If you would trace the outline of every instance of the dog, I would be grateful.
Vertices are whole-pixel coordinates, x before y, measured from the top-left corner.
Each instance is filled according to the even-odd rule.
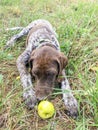
[[[17,67],[20,74],[20,77],[23,88],[23,97],[28,107],[28,108],[33,109],[33,108],[38,101],[45,99],[45,97],[46,97],[52,93],[55,82],[59,83],[60,84],[63,96],[63,98],[66,110],[68,115],[74,118],[76,118],[78,114],[78,105],[77,101],[70,90],[70,86],[67,78],[65,72],[65,66],[67,65],[68,61],[67,57],[60,51],[60,47],[59,43],[57,39],[57,35],[52,26],[47,20],[39,19],[32,22],[19,33],[13,36],[6,44],[6,48],[7,48],[14,45],[16,41],[22,37],[22,36],[27,35],[26,45],[26,49],[24,51],[18,58],[16,62]],[[30,71],[29,73],[28,66],[30,67]],[[35,83],[34,85],[32,79],[36,82]],[[66,90],[68,91],[69,89],[69,92],[66,92]]]

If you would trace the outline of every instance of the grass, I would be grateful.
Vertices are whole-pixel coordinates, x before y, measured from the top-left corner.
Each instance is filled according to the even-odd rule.
[[[39,1],[40,0],[2,0],[0,3],[0,130],[98,130],[98,0],[91,0],[85,1],[87,0],[46,0],[48,1],[43,0]],[[15,78],[20,75],[19,74],[16,68],[16,60],[19,55],[25,48],[25,37],[21,40],[17,42],[17,45],[3,52],[3,48],[7,41],[10,37],[19,31],[7,31],[4,29],[19,26],[23,27],[27,25],[32,21],[39,18],[46,19],[50,21],[55,28],[58,35],[58,39],[60,43],[61,49],[68,57],[69,61],[66,71],[68,77],[72,88],[73,93],[78,100],[79,108],[79,116],[75,121],[67,116],[64,111],[64,105],[62,102],[61,95],[57,94],[52,101],[54,103],[56,110],[56,115],[52,118],[47,120],[43,120],[39,118],[36,108],[32,111],[27,110],[22,98],[22,89],[21,85],[20,80]],[[96,67],[96,69],[93,68]]]

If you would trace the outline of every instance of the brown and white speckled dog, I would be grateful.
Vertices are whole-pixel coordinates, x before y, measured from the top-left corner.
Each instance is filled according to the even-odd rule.
[[[17,67],[20,74],[20,78],[22,83],[23,89],[23,96],[28,107],[32,109],[38,100],[42,100],[43,99],[52,93],[52,92],[55,82],[60,82],[63,96],[64,103],[66,107],[67,111],[67,114],[73,117],[76,117],[78,112],[78,107],[77,102],[73,95],[70,91],[67,93],[63,92],[66,90],[70,90],[70,85],[66,77],[65,72],[64,70],[67,63],[67,59],[61,51],[60,53],[60,48],[59,43],[56,37],[56,34],[51,25],[48,21],[40,19],[38,20],[36,20],[31,23],[18,34],[13,36],[7,43],[6,46],[7,47],[13,46],[16,41],[16,40],[25,35],[28,34],[27,38],[27,42],[25,51],[18,57],[17,62]],[[32,78],[33,76],[35,80],[35,86],[33,89]],[[30,65],[31,69],[31,74],[28,70],[27,65]],[[62,78],[59,81],[59,77],[64,77]]]

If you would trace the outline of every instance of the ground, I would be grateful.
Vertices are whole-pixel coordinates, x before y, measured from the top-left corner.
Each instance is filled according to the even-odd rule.
[[[96,0],[52,0],[40,0],[42,1],[36,0],[1,0],[0,3],[0,130],[98,130],[98,1]],[[62,96],[57,92],[55,93],[53,98],[51,101],[55,105],[56,113],[51,119],[43,120],[38,116],[37,109],[35,108],[32,110],[28,110],[25,105],[23,101],[22,94],[22,88],[19,77],[18,79],[19,74],[16,67],[16,60],[18,56],[22,53],[25,48],[25,43],[26,37],[25,37],[18,41],[16,45],[10,49],[4,50],[4,46],[10,37],[19,32],[18,30],[9,31],[5,29],[19,26],[24,27],[34,20],[40,18],[49,20],[54,27],[58,35],[58,39],[60,43],[61,49],[68,57],[69,62],[66,70],[67,76],[70,82],[71,88],[72,86],[72,91],[74,95],[78,101],[79,108],[79,115],[76,120],[69,117],[65,114],[64,107],[65,107],[62,101]]]

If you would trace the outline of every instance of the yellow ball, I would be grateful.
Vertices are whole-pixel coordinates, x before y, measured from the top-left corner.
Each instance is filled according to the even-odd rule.
[[[55,109],[52,103],[48,101],[41,101],[38,106],[38,112],[39,116],[43,119],[47,119],[53,116],[55,112]]]

